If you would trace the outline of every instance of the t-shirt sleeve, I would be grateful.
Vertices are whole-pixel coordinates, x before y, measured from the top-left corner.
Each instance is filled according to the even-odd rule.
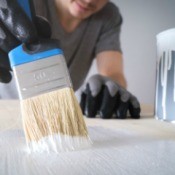
[[[116,51],[122,52],[121,48],[120,39],[120,34],[122,21],[122,17],[119,11],[119,10],[114,4],[110,3],[104,10],[102,10],[101,14],[97,14],[101,16],[102,23],[102,27],[97,42],[95,49],[95,54],[97,54],[103,51],[111,50]]]

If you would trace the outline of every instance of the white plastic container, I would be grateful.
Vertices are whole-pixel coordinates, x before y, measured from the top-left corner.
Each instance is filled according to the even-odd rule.
[[[157,80],[156,89],[155,112],[156,118],[162,120],[171,122],[175,122],[175,28],[174,28],[162,32],[157,35]]]

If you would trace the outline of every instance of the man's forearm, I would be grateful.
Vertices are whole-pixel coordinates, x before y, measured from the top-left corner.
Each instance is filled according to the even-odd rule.
[[[127,88],[127,83],[124,74],[123,65],[123,61],[122,54],[120,52],[112,51],[106,51],[99,53],[97,56],[97,65],[99,73],[100,74],[104,76],[108,77],[120,84],[122,87]]]

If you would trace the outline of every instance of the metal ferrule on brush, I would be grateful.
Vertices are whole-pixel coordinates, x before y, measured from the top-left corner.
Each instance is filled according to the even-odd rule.
[[[33,54],[29,54],[23,51],[23,50],[22,46],[19,46],[16,50],[12,50],[9,55],[14,73],[20,99],[24,99],[28,98],[52,91],[67,87],[72,87],[72,83],[70,77],[69,72],[67,68],[66,62],[61,49],[54,49],[40,53]],[[17,60],[13,61],[13,57],[14,59],[18,58],[19,62],[19,64]]]

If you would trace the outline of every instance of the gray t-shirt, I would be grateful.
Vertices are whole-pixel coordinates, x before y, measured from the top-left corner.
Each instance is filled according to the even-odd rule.
[[[101,10],[95,14],[83,21],[76,29],[76,30],[70,33],[67,33],[60,24],[57,16],[56,9],[54,4],[54,0],[34,0],[35,6],[36,14],[43,17],[47,18],[50,23],[52,31],[52,38],[59,39],[64,53],[67,64],[73,84],[74,90],[77,90],[82,84],[88,72],[93,60],[97,54],[103,51],[109,50],[113,50],[121,52],[120,41],[120,31],[122,22],[122,18],[120,14],[119,10],[114,4],[110,2]],[[2,99],[4,94],[8,94],[5,92],[10,92],[11,94],[6,98],[11,97],[13,98],[17,96],[12,93],[12,90],[16,95],[16,91],[14,85],[14,81],[11,85],[6,86],[0,84],[0,94]]]

